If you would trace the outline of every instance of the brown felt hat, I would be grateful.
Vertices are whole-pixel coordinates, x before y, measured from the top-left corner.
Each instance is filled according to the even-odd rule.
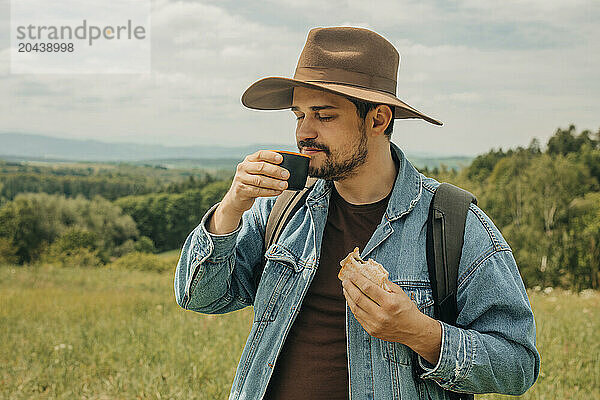
[[[400,56],[392,44],[380,35],[367,29],[352,27],[311,28],[297,65],[293,78],[277,77],[266,77],[252,84],[243,94],[241,100],[245,106],[253,109],[266,110],[286,109],[292,106],[293,88],[299,86],[325,90],[332,93],[375,103],[393,106],[394,118],[400,119],[409,118],[420,118],[437,125],[443,125],[440,121],[434,119],[413,108],[396,97],[397,75]]]

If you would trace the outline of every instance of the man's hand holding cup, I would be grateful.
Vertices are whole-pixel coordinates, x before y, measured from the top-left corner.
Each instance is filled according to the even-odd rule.
[[[230,233],[236,229],[244,212],[251,208],[256,198],[261,197],[276,196],[282,193],[288,186],[287,180],[290,176],[290,172],[278,165],[283,161],[283,156],[275,151],[269,150],[261,150],[245,157],[242,162],[238,164],[232,184],[230,188],[215,211],[210,221],[209,229],[210,233],[221,234]]]
[[[275,151],[267,150],[261,150],[253,154],[247,156],[238,166],[231,187],[222,202],[227,202],[230,209],[234,212],[241,215],[245,211],[251,208],[255,199],[259,197],[276,196],[282,193],[288,186],[287,180],[290,176],[290,172],[278,165],[283,161],[283,156]]]

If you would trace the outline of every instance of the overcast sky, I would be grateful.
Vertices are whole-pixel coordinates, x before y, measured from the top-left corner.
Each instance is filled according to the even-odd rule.
[[[322,1],[308,0],[237,1],[152,0],[151,74],[107,75],[9,74],[9,0],[0,0],[0,132],[25,132],[68,138],[81,138],[108,141],[179,145],[272,143],[293,144],[295,123],[291,111],[257,111],[244,108],[239,97],[252,82],[267,76],[291,77],[310,28],[320,26],[358,26],[372,29],[393,43],[401,55],[397,89],[398,97],[419,110],[445,123],[440,128],[421,120],[396,120],[392,140],[409,153],[425,152],[450,155],[474,155],[497,147],[527,146],[534,136],[544,142],[557,128],[575,124],[578,129],[599,130],[600,126],[600,1],[594,0],[439,0]],[[44,2],[45,7],[58,2]]]

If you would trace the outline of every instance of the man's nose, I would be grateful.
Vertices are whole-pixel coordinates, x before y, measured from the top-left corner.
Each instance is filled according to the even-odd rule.
[[[316,138],[319,135],[315,127],[314,121],[310,118],[305,117],[299,121],[296,130],[296,135],[297,141]]]

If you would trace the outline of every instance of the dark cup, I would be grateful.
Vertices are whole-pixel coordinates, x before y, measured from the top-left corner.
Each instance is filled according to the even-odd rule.
[[[279,165],[289,171],[290,175],[288,179],[288,186],[287,190],[300,190],[304,189],[308,175],[309,162],[311,158],[310,156],[298,153],[286,151],[280,151],[276,150],[276,152],[282,155],[283,160]]]

